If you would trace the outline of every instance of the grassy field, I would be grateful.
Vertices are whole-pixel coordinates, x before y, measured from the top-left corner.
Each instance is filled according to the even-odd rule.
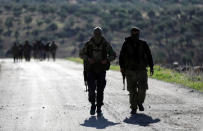
[[[170,69],[168,69],[161,67],[157,65],[155,66],[154,67],[154,75],[149,77],[155,79],[156,79],[172,83],[180,84],[184,86],[192,88],[200,91],[203,92],[203,78],[199,75],[194,74],[190,73],[179,73]],[[83,63],[82,59],[78,58],[75,58],[71,57],[66,59],[79,63]],[[119,71],[120,70],[119,66],[115,65],[111,65],[111,70]]]

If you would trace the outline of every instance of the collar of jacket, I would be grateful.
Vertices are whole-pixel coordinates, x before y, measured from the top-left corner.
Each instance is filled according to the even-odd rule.
[[[124,39],[128,42],[139,42],[140,40],[139,39],[135,39],[131,36]]]
[[[91,43],[89,44],[96,44],[95,39],[96,38],[92,37],[89,42]],[[102,43],[104,43],[106,41],[104,37],[102,35],[101,40],[101,41],[99,45]]]

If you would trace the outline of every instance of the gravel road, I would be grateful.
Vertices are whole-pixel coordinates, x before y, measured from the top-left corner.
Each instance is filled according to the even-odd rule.
[[[87,100],[87,93],[83,90],[85,90],[82,71],[83,68],[81,64],[76,64],[76,63],[60,59],[55,62],[49,61],[37,62],[33,61],[29,62],[13,63],[12,59],[0,59],[0,131],[92,131],[96,130],[115,131],[203,131],[203,116],[203,94],[188,88],[184,88],[179,85],[172,84],[152,79],[149,79],[149,88],[144,106],[145,106],[145,111],[133,116],[130,115],[128,92],[122,90],[122,78],[120,73],[115,71],[107,71],[107,85],[105,90],[105,94],[103,110],[104,117],[90,116],[89,113],[89,109],[90,105]]]

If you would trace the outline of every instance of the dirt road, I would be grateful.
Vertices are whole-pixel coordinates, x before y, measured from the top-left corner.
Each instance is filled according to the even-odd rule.
[[[146,110],[143,112],[138,112],[138,114],[134,116],[130,116],[128,92],[122,90],[122,79],[119,72],[112,71],[108,71],[107,76],[107,86],[105,90],[105,95],[103,111],[105,117],[89,116],[89,107],[90,105],[87,100],[87,93],[84,92],[85,88],[83,84],[82,65],[64,60],[58,60],[55,62],[36,62],[32,61],[29,63],[27,62],[15,63],[15,65],[11,59],[1,59],[0,62],[1,66],[0,73],[0,131],[72,131],[93,131],[97,129],[111,131],[200,131],[203,124],[203,121],[201,117],[203,114],[203,94],[197,92],[190,89],[180,87],[176,85],[163,82],[157,80],[149,79],[149,89],[147,92],[147,97],[144,105]]]

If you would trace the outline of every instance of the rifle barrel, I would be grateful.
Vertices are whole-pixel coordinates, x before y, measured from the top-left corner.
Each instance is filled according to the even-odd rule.
[[[123,82],[123,90],[125,90],[125,73],[122,72]]]
[[[85,80],[86,91],[87,93],[88,89],[87,80],[86,82]]]

